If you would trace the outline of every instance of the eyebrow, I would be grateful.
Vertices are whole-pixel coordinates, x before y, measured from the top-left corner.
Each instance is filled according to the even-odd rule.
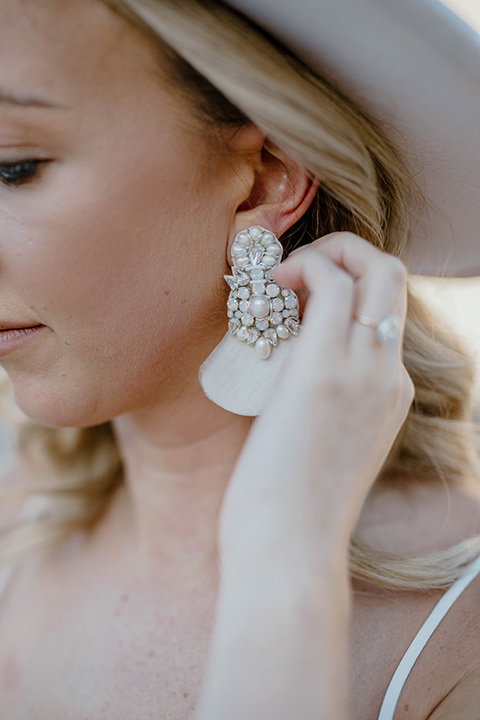
[[[0,90],[0,105],[7,104],[23,107],[59,108],[65,108],[65,106],[39,98],[22,96],[14,93]]]

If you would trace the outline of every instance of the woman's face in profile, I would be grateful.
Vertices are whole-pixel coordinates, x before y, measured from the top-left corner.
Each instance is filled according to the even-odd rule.
[[[214,148],[188,104],[160,74],[160,60],[141,35],[97,0],[3,0],[0,7],[0,91],[23,101],[18,104],[5,99],[0,106],[0,326],[46,325],[23,345],[0,358],[13,381],[18,404],[27,414],[50,425],[94,424],[162,397],[186,375],[211,348],[211,330],[223,322],[225,245],[236,204],[226,179],[234,173],[220,150]],[[29,97],[49,105],[29,104]]]

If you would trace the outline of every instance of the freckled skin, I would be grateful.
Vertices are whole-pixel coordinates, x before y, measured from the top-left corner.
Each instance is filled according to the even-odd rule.
[[[0,5],[0,88],[24,95],[38,95],[67,106],[68,110],[0,107],[0,162],[11,162],[33,156],[53,159],[30,184],[11,189],[0,184],[0,318],[44,324],[50,329],[25,348],[1,360],[13,380],[17,401],[27,414],[50,425],[92,425],[137,407],[158,402],[192,382],[200,363],[221,337],[225,323],[225,248],[240,195],[241,173],[229,163],[226,150],[207,136],[187,101],[179,96],[159,69],[159,58],[134,30],[100,3],[87,1],[28,3],[6,0]]]

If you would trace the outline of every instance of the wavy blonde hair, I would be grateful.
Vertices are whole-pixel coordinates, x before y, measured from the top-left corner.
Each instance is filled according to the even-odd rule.
[[[375,121],[326,81],[308,68],[266,32],[223,3],[205,0],[101,0],[135,27],[167,62],[174,87],[188,96],[207,132],[254,122],[266,132],[269,139],[312,174],[322,179],[315,199],[305,216],[282,238],[286,251],[327,233],[344,229],[358,234],[384,250],[405,260],[410,224],[426,202],[404,164],[401,154]],[[403,359],[416,387],[416,399],[378,478],[377,485],[399,483],[399,478],[442,482],[446,485],[476,486],[479,476],[476,430],[471,420],[474,364],[451,333],[433,327],[432,315],[410,287]],[[30,522],[20,522],[4,531],[0,544],[0,557],[10,561],[36,548],[57,545],[78,531],[87,531],[99,521],[122,478],[122,467],[110,423],[88,429],[49,429],[27,422],[19,428],[19,451],[40,480],[25,493],[51,497],[54,512]],[[350,564],[353,576],[381,586],[400,589],[446,588],[480,550],[480,538],[471,538],[447,550],[417,557],[394,556],[375,552],[354,538],[351,545]]]

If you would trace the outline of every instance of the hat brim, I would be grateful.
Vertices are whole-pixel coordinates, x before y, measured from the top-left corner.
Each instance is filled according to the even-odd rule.
[[[430,204],[429,210],[421,217],[413,230],[410,247],[409,266],[412,272],[429,275],[463,276],[480,275],[480,36],[438,0],[279,0],[228,0],[231,5],[263,26],[305,61],[374,116],[404,151],[407,164]]]

